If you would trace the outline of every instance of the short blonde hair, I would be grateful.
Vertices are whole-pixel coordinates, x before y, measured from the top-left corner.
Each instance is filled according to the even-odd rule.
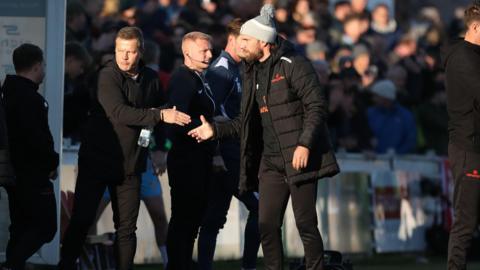
[[[188,41],[192,41],[194,42],[197,40],[205,40],[209,42],[210,43],[212,43],[213,40],[211,36],[202,32],[194,31],[195,32],[190,32],[184,35],[183,39],[182,40],[182,53],[185,49],[185,45]]]
[[[144,41],[143,34],[141,29],[137,27],[136,27],[129,26],[121,28],[117,34],[116,39],[131,40],[136,39],[138,44],[138,48],[142,53],[144,50]]]

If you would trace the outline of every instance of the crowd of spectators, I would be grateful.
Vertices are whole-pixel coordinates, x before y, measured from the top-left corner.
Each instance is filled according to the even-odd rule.
[[[432,6],[425,6],[410,13],[408,17],[397,20],[392,11],[393,7],[381,2],[369,9],[368,0],[339,0],[335,1],[319,0],[264,0],[275,5],[277,25],[280,35],[293,42],[312,62],[318,74],[329,105],[328,125],[335,148],[339,151],[356,152],[397,153],[401,154],[433,152],[445,156],[448,139],[446,101],[441,55],[441,49],[448,41],[460,36],[464,30],[460,11],[451,22],[442,21],[439,10]],[[196,30],[210,34],[213,38],[214,59],[226,43],[225,25],[232,19],[238,17],[251,18],[263,3],[259,0],[69,0],[67,7],[65,106],[65,122],[64,135],[78,142],[81,137],[81,128],[88,114],[89,95],[96,86],[96,73],[106,60],[112,58],[115,34],[122,26],[133,25],[141,28],[149,44],[160,51],[160,55],[146,55],[150,64],[156,67],[165,89],[171,72],[181,61],[180,41],[184,34]]]

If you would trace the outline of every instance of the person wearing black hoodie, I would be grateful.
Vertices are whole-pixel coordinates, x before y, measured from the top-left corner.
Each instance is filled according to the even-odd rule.
[[[99,74],[97,90],[94,94],[92,107],[79,152],[78,165],[78,175],[75,190],[74,206],[70,223],[65,233],[61,254],[60,269],[75,269],[75,263],[80,253],[88,231],[95,218],[99,203],[107,186],[111,195],[113,218],[116,230],[115,251],[116,269],[132,269],[136,246],[136,225],[140,202],[140,174],[145,171],[147,150],[150,145],[150,134],[154,128],[158,130],[160,122],[182,125],[189,124],[190,116],[162,105],[165,101],[162,88],[156,72],[145,66],[141,60],[144,42],[141,30],[135,27],[125,27],[118,32],[115,43],[115,61],[108,62]]]
[[[454,196],[453,200],[454,214],[454,221],[450,233],[447,266],[449,270],[466,269],[466,261],[467,251],[470,246],[473,235],[477,228],[480,216],[480,80],[478,76],[480,68],[480,4],[476,3],[466,9],[464,18],[467,29],[464,39],[451,46],[444,57],[444,63],[446,75],[447,107],[449,118],[448,126],[449,138],[448,154],[454,180]]]
[[[6,262],[3,269],[24,269],[26,260],[45,244],[53,239],[57,230],[56,213],[56,203],[52,180],[57,179],[57,168],[59,164],[59,156],[54,149],[54,142],[48,125],[48,103],[38,92],[39,86],[43,81],[45,74],[43,52],[38,46],[26,43],[15,49],[13,53],[13,59],[16,75],[7,75],[1,90],[5,109],[7,132],[12,165],[16,176],[15,185],[6,187],[9,199],[10,224],[10,237],[6,250]]]
[[[283,269],[283,254],[281,228],[288,200],[291,198],[295,219],[304,247],[306,262],[306,269],[323,269],[323,246],[322,239],[317,227],[318,222],[315,207],[318,179],[335,175],[339,170],[332,148],[326,126],[326,104],[318,78],[312,65],[307,59],[295,52],[291,43],[277,37],[273,19],[274,12],[272,5],[264,5],[260,15],[242,25],[239,39],[242,57],[247,61],[242,80],[243,88],[240,115],[233,120],[212,126],[202,117],[202,125],[188,133],[200,142],[212,138],[240,137],[240,178],[239,189],[243,191],[259,188],[259,226],[264,257],[265,269]]]

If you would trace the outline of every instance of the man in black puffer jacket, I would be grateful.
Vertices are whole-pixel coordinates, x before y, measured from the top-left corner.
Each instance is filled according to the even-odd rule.
[[[241,149],[240,190],[251,190],[259,186],[259,225],[266,269],[283,269],[283,259],[281,229],[284,213],[289,197],[291,198],[297,226],[304,246],[307,269],[323,269],[323,246],[321,237],[317,227],[317,217],[315,207],[317,187],[317,179],[334,175],[340,172],[332,150],[326,125],[326,105],[316,73],[309,61],[295,52],[291,43],[276,38],[276,32],[273,21],[273,8],[267,5],[262,8],[261,15],[247,22],[242,26],[240,39],[241,57],[247,62],[243,78],[243,92],[240,116],[229,122],[216,124],[214,128],[202,118],[203,125],[188,133],[199,141],[211,138],[220,138],[241,136]]]

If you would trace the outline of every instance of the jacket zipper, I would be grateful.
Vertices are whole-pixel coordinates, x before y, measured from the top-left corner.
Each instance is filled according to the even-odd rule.
[[[272,123],[272,130],[273,128],[275,134],[274,135],[276,139],[280,149],[280,154],[282,158],[284,165],[284,180],[288,185],[287,167],[286,169],[287,164],[284,156],[283,153],[281,144],[277,134],[278,133],[275,128],[272,116],[271,117],[270,108],[268,112],[270,119]],[[269,92],[270,94],[271,80],[274,59],[271,59],[272,63],[269,66],[269,70],[267,80],[266,96],[264,96],[264,101],[268,109],[269,107],[268,100]]]
[[[213,93],[212,95],[211,91],[210,87],[209,87],[207,82],[205,82],[201,75],[196,72],[194,72],[200,79],[202,83],[203,88],[206,96],[209,98],[213,105],[213,114],[211,115],[215,115],[216,107],[216,105],[213,98]]]

